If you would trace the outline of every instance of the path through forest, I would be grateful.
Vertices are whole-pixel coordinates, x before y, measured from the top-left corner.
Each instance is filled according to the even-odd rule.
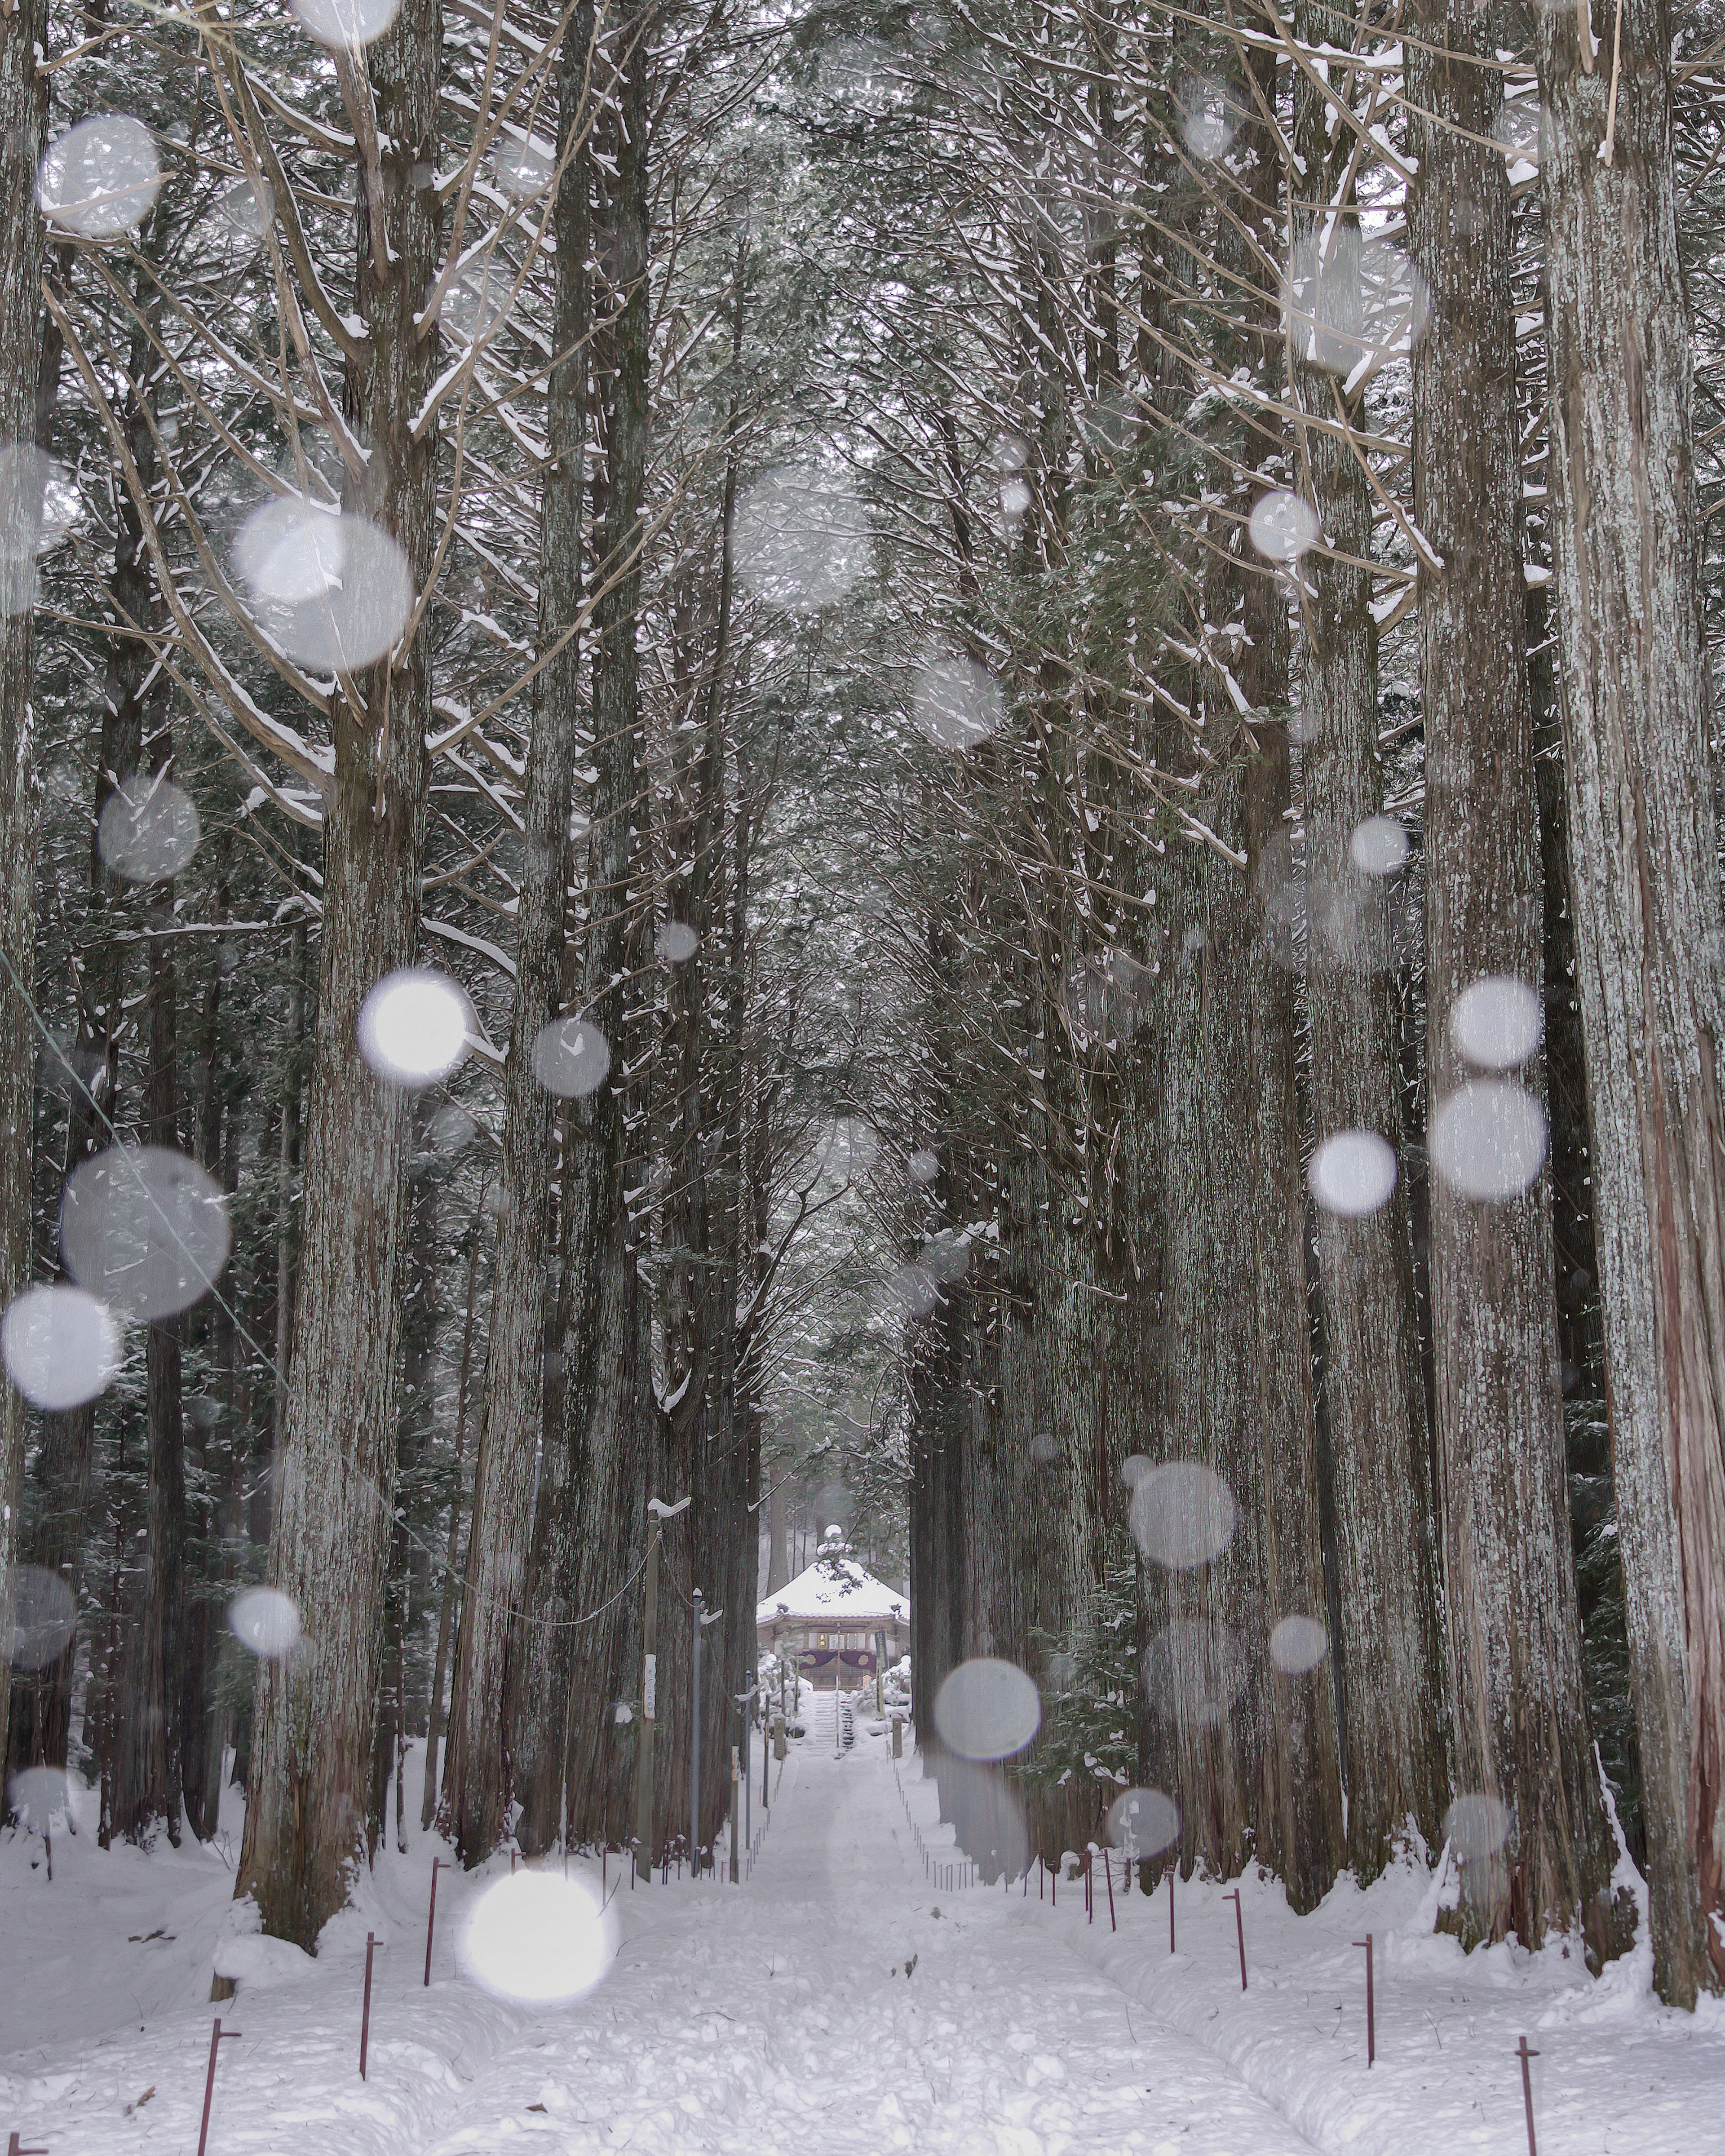
[[[947,1893],[927,1884],[881,1738],[834,1758],[830,1696],[818,1701],[809,1738],[784,1763],[765,1841],[747,1883],[637,1892],[616,1964],[591,1999],[494,2060],[475,2080],[434,2156],[495,2148],[509,2122],[548,2134],[551,2148],[747,2151],[752,2156],[909,2149],[988,2156],[1050,2156],[1065,2149],[1142,2151],[1147,2156],[1274,2156],[1312,2147],[1221,2064],[1077,1958],[1034,1899],[978,1887]],[[913,1808],[933,1826],[933,1793],[909,1758],[904,1772]]]
[[[34,1837],[0,1835],[0,2130],[56,2156],[189,2156],[197,2149],[213,2014],[224,2022],[207,2156],[576,2156],[627,2148],[653,2156],[870,2156],[901,2148],[924,2156],[1274,2156],[1312,2148],[1394,2156],[1411,2148],[1519,2156],[1527,2145],[1517,2039],[1527,2037],[1543,2156],[1725,2156],[1725,2012],[1675,2013],[1651,1999],[1646,1946],[1594,1981],[1562,1940],[1535,1955],[1512,1944],[1469,1956],[1432,1927],[1442,1883],[1416,1862],[1396,1866],[1363,1893],[1343,1880],[1317,1912],[1296,1918],[1272,1878],[1240,1881],[1251,1985],[1239,1989],[1235,1911],[1221,1882],[1186,1881],[1178,1892],[1178,1952],[1168,1952],[1167,1884],[1086,1913],[1081,1882],[1063,1888],[1057,1909],[1029,1892],[929,1884],[916,1845],[953,1856],[932,1784],[908,1750],[896,1779],[885,1731],[859,1717],[854,1748],[835,1758],[829,1695],[776,1777],[771,1820],[748,1877],[631,1887],[606,1864],[618,1950],[601,1982],[578,2003],[542,2011],[488,1994],[463,1969],[461,1945],[476,1908],[510,1872],[506,1854],[471,1875],[441,1871],[430,1985],[423,1981],[430,1865],[449,1845],[410,1829],[405,1852],[385,1846],[311,1958],[259,1939],[235,1999],[208,2004],[211,1960],[242,1917],[232,1898],[239,1798],[216,1845],[100,1851],[85,1791],[76,1836],[56,1835],[51,1883]],[[1365,2059],[1362,1937],[1376,1937],[1376,2066]],[[367,2079],[357,2071],[367,1933],[377,1939]],[[417,1791],[424,1758],[413,1747],[406,1782]]]

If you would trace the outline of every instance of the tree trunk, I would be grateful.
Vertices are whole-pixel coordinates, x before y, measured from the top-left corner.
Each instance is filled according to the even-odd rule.
[[[29,486],[13,483],[0,511],[0,1311],[26,1287],[31,1266],[31,1168],[37,1044],[31,1002],[35,965],[36,884],[40,793],[33,750],[33,578],[39,502]],[[36,400],[42,311],[39,294],[44,228],[35,200],[35,173],[44,141],[48,84],[35,63],[47,40],[45,0],[18,0],[0,23],[0,444],[32,444],[39,431]],[[0,1639],[11,1639],[15,1572],[22,1556],[22,1489],[27,1407],[23,1396],[11,1383],[0,1382]],[[9,1718],[10,1686],[0,1701],[0,1722]],[[7,1729],[0,1726],[0,1762],[8,1757]]]
[[[1399,1173],[1389,1201],[1360,1218],[1319,1209],[1318,1229],[1347,1716],[1345,1767],[1350,1859],[1363,1883],[1378,1875],[1408,1821],[1435,1843],[1445,1810],[1443,1670],[1425,1390],[1420,1363],[1405,1179]],[[1326,549],[1305,557],[1303,613],[1307,993],[1313,1014],[1312,1086],[1317,1142],[1347,1131],[1371,1133],[1399,1152],[1399,1008],[1384,890],[1352,860],[1353,832],[1383,810],[1384,778],[1378,742],[1377,639],[1371,609],[1372,501],[1365,476],[1341,428],[1363,424],[1362,399],[1343,396],[1343,377],[1301,357],[1295,366],[1307,458]],[[1296,243],[1323,254],[1318,328],[1324,346],[1351,362],[1359,321],[1359,222],[1350,197],[1332,218],[1306,208],[1296,218]],[[1296,99],[1296,147],[1307,162],[1306,189],[1320,204],[1343,190],[1353,138],[1344,126],[1328,131],[1328,100],[1302,85]],[[1305,44],[1351,49],[1356,31],[1351,11],[1300,0],[1296,31]],[[1353,94],[1345,72],[1334,95]]]
[[[422,629],[333,696],[334,773],[326,793],[318,1001],[302,1196],[301,1253],[285,1423],[274,1480],[269,1579],[298,1609],[303,1637],[290,1658],[259,1663],[244,1847],[236,1892],[255,1895],[265,1930],[311,1949],[325,1921],[343,1905],[364,1832],[381,1605],[393,1506],[401,1317],[400,1274],[411,1140],[408,1096],[366,1066],[357,1043],[360,1004],[374,983],[415,957],[428,775],[429,639]],[[439,213],[432,175],[442,25],[439,0],[406,0],[393,24],[367,51],[371,90],[358,73],[354,94],[375,97],[385,200],[373,202],[365,161],[359,164],[356,300],[367,340],[347,381],[352,416],[370,447],[369,491],[350,482],[351,505],[386,527],[403,549],[418,590],[431,573],[437,536],[436,429],[411,439],[436,368],[437,336],[418,317],[436,268]]]
[[[462,1342],[457,1385],[457,1412],[442,1591],[439,1599],[439,1622],[429,1693],[426,1754],[421,1811],[421,1829],[429,1830],[436,1810],[439,1744],[443,1731],[443,1702],[456,1596],[457,1559],[463,1502],[462,1468],[469,1412],[479,1263],[484,1237],[484,1199],[490,1186],[488,1179],[482,1186],[480,1209],[471,1228]]]
[[[645,1537],[646,1433],[653,1413],[650,1356],[643,1363],[638,1229],[629,1214],[625,1077],[637,1027],[624,982],[644,957],[629,894],[637,858],[640,722],[637,645],[648,410],[648,79],[651,65],[647,18],[636,12],[618,23],[614,172],[602,168],[598,254],[607,279],[592,346],[604,452],[602,506],[595,516],[594,575],[604,589],[594,618],[591,819],[579,1007],[607,1040],[611,1056],[608,1081],[571,1108],[562,1124],[562,1255],[557,1342],[562,1358],[561,1426],[549,1442],[536,1515],[519,1685],[512,1721],[521,1846],[542,1851],[563,1830],[565,1769],[570,1770],[566,1831],[583,1842],[602,1834],[616,1807],[605,1789],[618,1751],[609,1702],[634,1694],[625,1644],[639,1617],[638,1596],[624,1591]]]
[[[1421,568],[1420,595],[1426,780],[1427,1059],[1434,1118],[1472,1075],[1452,1029],[1458,999],[1475,979],[1504,977],[1540,1008],[1543,906],[1524,627],[1508,182],[1503,156],[1493,145],[1503,105],[1490,23],[1460,0],[1422,0],[1409,69],[1419,135],[1411,215],[1414,250],[1435,319],[1414,357],[1414,520],[1445,566]],[[1456,1928],[1466,1945],[1517,1933],[1527,1948],[1581,1922],[1594,1960],[1606,1948],[1613,1851],[1592,1756],[1568,1525],[1548,1178],[1481,1203],[1446,1178],[1440,1154],[1430,1182],[1430,1265],[1454,1785],[1461,1800],[1450,1835],[1461,1877]],[[1494,1070],[1527,1064],[1536,1096],[1543,1092],[1535,1029],[1522,1041],[1479,1040],[1473,1062]]]
[[[1670,17],[1655,0],[1626,0],[1586,69],[1574,11],[1542,16],[1538,25],[1551,380],[1553,521],[1574,904],[1594,1136],[1594,1196],[1630,1666],[1640,1741],[1656,1989],[1671,2004],[1725,1985],[1725,1244],[1724,1121],[1717,1066],[1725,967],[1693,464],[1691,358],[1673,197]]]
[[[152,1319],[146,1336],[146,1527],[141,1607],[116,1738],[113,1828],[123,1838],[146,1846],[162,1826],[177,1845],[182,1801],[181,1684],[184,1621],[183,1553],[185,1523],[181,1315]],[[178,1152],[177,1073],[177,973],[172,938],[152,936],[149,942],[149,1023],[143,1101],[145,1142]],[[152,891],[154,921],[171,927],[172,885]],[[151,779],[167,772],[171,736],[164,730],[149,758]]]
[[[560,177],[556,203],[556,297],[547,413],[548,453],[542,480],[538,642],[542,653],[565,639],[536,679],[522,813],[526,860],[518,901],[515,995],[506,1070],[495,1275],[459,1639],[450,1714],[449,1830],[465,1863],[481,1862],[500,1839],[509,1797],[504,1691],[511,1628],[518,1618],[530,1532],[533,1469],[541,1435],[546,1333],[544,1309],[555,1101],[533,1074],[533,1043],[558,1012],[562,998],[569,819],[579,702],[581,642],[572,632],[582,593],[582,516],[586,478],[590,162],[585,146],[594,14],[588,0],[568,20],[559,67]]]

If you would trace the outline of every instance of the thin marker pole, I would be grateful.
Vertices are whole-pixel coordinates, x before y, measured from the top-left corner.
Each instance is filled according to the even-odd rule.
[[[1175,1912],[1174,1893],[1175,1865],[1171,1862],[1167,1868],[1167,1878],[1169,1898],[1169,1926],[1170,1954],[1175,1953]]]
[[[691,1737],[689,1845],[691,1866],[691,1883],[698,1875],[699,1828],[701,1766],[701,1694],[703,1594],[698,1587],[692,1590],[693,1618],[692,1632],[692,1702]]]
[[[367,2078],[369,2020],[372,1979],[375,1934],[367,1932],[362,2028],[360,2045],[359,2071],[362,2079]]]
[[[24,2149],[22,2146],[20,2132],[13,2131],[9,2134],[8,2156],[49,2156],[46,2149]]]
[[[1373,1980],[1373,1935],[1369,1932],[1363,1940],[1352,1943],[1357,1947],[1363,1947],[1366,1955],[1366,2005],[1368,2028],[1368,2070],[1374,2063],[1375,2046]]]
[[[429,1901],[424,1983],[424,1988],[429,1988],[430,1979],[438,1874],[440,1866],[440,1859],[434,1857],[433,1861],[430,1896]]]
[[[1115,1912],[1114,1897],[1111,1877],[1111,1863],[1105,1853],[1104,1867],[1107,1885],[1111,1924],[1111,1933],[1117,1930]]]
[[[1236,1889],[1230,1894],[1224,1895],[1224,1899],[1234,1899],[1236,1907],[1236,1920],[1242,1988],[1244,1993],[1247,1988],[1246,1964],[1244,1944],[1243,1918],[1240,1891]]]
[[[241,2032],[223,2030],[220,2019],[216,2019],[213,2025],[198,2146],[198,2156],[205,2156],[213,2100],[213,2082],[219,2043],[224,2037],[237,2038]],[[31,2152],[24,2152],[19,2146],[19,2136],[15,2133],[11,2138],[8,2156],[31,2156]],[[33,2156],[45,2156],[45,2152],[35,2152]]]
[[[1524,2033],[1519,2039],[1517,2055],[1520,2060],[1524,2098],[1529,2156],[1538,2156],[1531,2090],[1530,2061],[1541,2054],[1529,2050]]]

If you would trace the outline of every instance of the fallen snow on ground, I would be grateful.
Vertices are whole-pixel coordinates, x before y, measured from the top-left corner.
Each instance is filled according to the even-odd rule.
[[[1168,1951],[1168,1895],[1115,1890],[1115,1930],[1100,1875],[1089,1919],[1081,1881],[1065,1881],[1054,1907],[1036,1889],[932,1885],[916,1845],[951,1853],[932,1785],[907,1755],[896,1775],[885,1736],[859,1717],[855,1748],[835,1758],[829,1694],[781,1771],[763,1837],[756,1755],[757,1856],[742,1886],[687,1879],[635,1888],[604,1866],[619,1946],[603,1980],[577,2004],[537,2010],[489,1995],[463,1975],[458,1952],[466,1916],[509,1863],[439,1876],[432,1985],[422,1985],[433,1836],[382,1853],[354,1907],[327,1928],[316,1961],[233,1934],[234,1818],[226,1847],[99,1851],[90,1830],[55,1838],[51,1884],[34,1837],[0,1839],[0,2128],[57,2156],[196,2149],[213,2015],[240,2034],[219,2056],[208,2156],[459,2156],[618,2150],[837,2156],[899,2149],[987,2156],[1132,2150],[1145,2156],[1280,2156],[1286,2151],[1521,2153],[1526,2146],[1517,2038],[1529,2040],[1540,2156],[1725,2156],[1725,2010],[1675,2015],[1651,1999],[1645,1952],[1590,1979],[1574,1951],[1500,1948],[1468,1957],[1431,1929],[1436,1896],[1421,1866],[1396,1871],[1363,1894],[1345,1881],[1313,1916],[1294,1917],[1273,1881],[1241,1884],[1250,1989],[1241,1994],[1234,1911],[1219,1882],[1178,1887],[1176,1953]],[[366,1932],[377,1938],[367,2080],[357,2071]],[[1366,2065],[1363,1937],[1376,1941],[1377,2062]],[[240,1978],[237,1997],[212,2009],[208,1983],[216,1955]]]

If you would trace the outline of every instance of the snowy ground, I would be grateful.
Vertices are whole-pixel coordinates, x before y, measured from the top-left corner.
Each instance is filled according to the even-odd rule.
[[[1168,1951],[1168,1894],[1116,1893],[1116,1932],[1100,1885],[1090,1922],[1081,1882],[1063,1884],[1057,1907],[1030,1892],[932,1886],[916,1849],[951,1844],[913,1758],[895,1776],[886,1740],[859,1720],[856,1749],[834,1759],[829,1697],[778,1779],[771,1822],[745,1884],[672,1882],[615,1894],[618,1953],[603,1982],[577,2005],[537,2011],[487,1995],[457,1965],[464,1917],[508,1861],[472,1879],[441,1875],[432,1987],[421,1985],[432,1837],[382,1858],[362,1906],[331,1925],[318,1960],[272,1971],[218,2010],[239,2038],[221,2047],[209,2156],[457,2156],[457,2152],[747,2151],[752,2156],[916,2149],[983,2156],[1122,2150],[1156,2156],[1270,2156],[1310,2149],[1384,2153],[1526,2149],[1517,2038],[1528,2036],[1541,2156],[1725,2156],[1725,2011],[1670,2015],[1651,2001],[1640,1956],[1593,1982],[1574,1955],[1501,1949],[1469,1958],[1430,1930],[1434,1900],[1423,1873],[1399,1873],[1361,1895],[1345,1881],[1312,1917],[1295,1919],[1274,1886],[1249,1879],[1242,1890],[1250,1989],[1240,1993],[1233,1907],[1217,1884],[1179,1887],[1176,1954]],[[88,1834],[56,1837],[51,1885],[34,1838],[0,1840],[0,2128],[57,2156],[196,2148],[213,2013],[207,2002],[212,1953],[228,1917],[233,1850],[100,1853]],[[366,1930],[379,1938],[367,2082],[357,2071]],[[1377,1939],[1377,2065],[1365,2065],[1363,1936]]]

